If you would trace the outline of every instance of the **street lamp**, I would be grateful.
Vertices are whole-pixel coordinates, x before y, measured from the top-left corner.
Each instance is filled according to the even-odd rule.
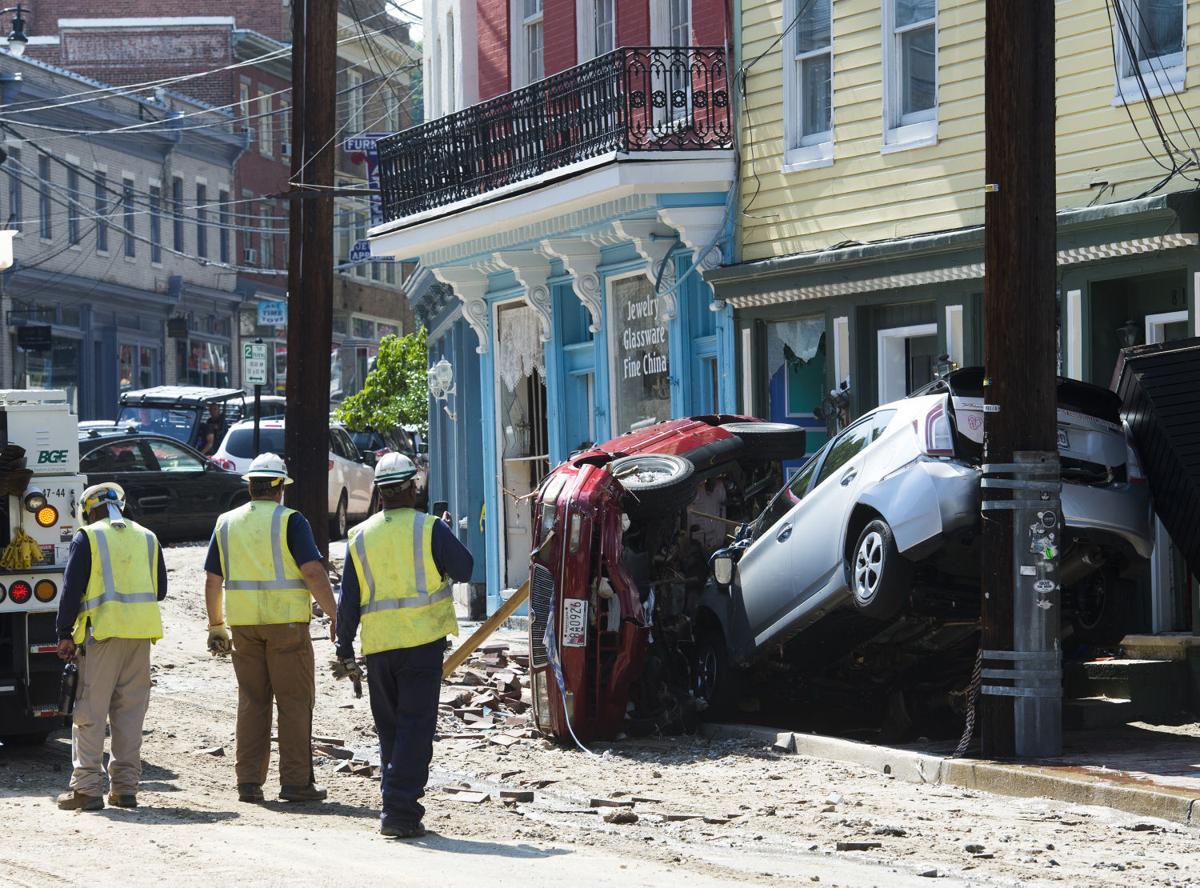
[[[21,4],[16,6],[0,10],[0,14],[15,13],[12,24],[12,28],[7,38],[9,54],[19,59],[23,54],[28,43],[28,38],[25,32],[26,23],[23,14],[24,10]]]
[[[455,388],[453,384],[454,368],[446,358],[442,357],[439,361],[429,368],[427,372],[428,387],[431,395],[435,401],[447,401],[450,394],[455,394]],[[456,416],[447,403],[442,407],[452,421],[456,421]]]

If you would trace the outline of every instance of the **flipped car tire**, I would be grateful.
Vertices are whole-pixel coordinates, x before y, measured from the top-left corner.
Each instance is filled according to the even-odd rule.
[[[774,422],[735,422],[723,424],[719,427],[741,438],[746,448],[744,457],[768,461],[798,459],[806,455],[806,437],[805,430],[794,425]]]
[[[638,454],[619,458],[608,464],[608,470],[621,484],[627,493],[625,508],[629,514],[641,517],[675,512],[687,505],[694,499],[696,491],[691,479],[695,467],[686,458],[668,454]]]
[[[737,696],[738,676],[730,661],[724,636],[719,629],[710,626],[700,631],[694,644],[691,666],[692,691],[696,700],[705,703],[703,714],[705,718],[720,719],[732,714]]]
[[[870,522],[864,527],[851,554],[849,569],[849,583],[855,608],[860,613],[875,620],[888,620],[897,615],[907,600],[911,591],[912,565],[899,554],[890,527],[885,521],[877,519]]]

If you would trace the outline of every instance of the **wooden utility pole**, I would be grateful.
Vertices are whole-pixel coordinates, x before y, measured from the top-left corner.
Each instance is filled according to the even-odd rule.
[[[1056,448],[1056,337],[1055,104],[1054,5],[1053,0],[987,0],[985,16],[985,123],[986,163],[984,317],[985,413],[985,464],[1013,464],[1017,451],[1054,452]],[[982,646],[985,651],[1008,652],[1014,649],[1014,588],[1017,584],[1013,512],[998,510],[984,513],[982,540]],[[1012,756],[1014,745],[1014,695],[980,695],[982,752],[986,756]],[[985,491],[985,499],[1003,500],[1019,491]]]
[[[303,189],[302,199],[289,202],[288,351],[285,442],[290,472],[295,482],[288,490],[286,502],[309,518],[319,550],[328,555],[328,489],[330,364],[332,344],[333,228],[333,200],[331,192],[312,198],[312,192],[332,188],[334,176],[337,50],[337,0],[296,0],[292,3],[293,29],[292,104],[293,147],[291,169],[292,190]]]

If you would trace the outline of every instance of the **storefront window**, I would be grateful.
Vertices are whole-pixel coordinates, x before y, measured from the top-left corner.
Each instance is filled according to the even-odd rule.
[[[80,372],[80,340],[53,335],[50,351],[29,351],[17,348],[17,369],[16,378],[22,387],[28,389],[64,389],[73,411],[78,413],[78,392]]]
[[[825,385],[827,353],[825,320],[822,316],[771,323],[767,325],[767,420],[791,423],[805,428],[808,453],[816,452],[827,439],[827,422],[817,417],[826,393]]]
[[[353,330],[353,335],[356,338],[369,339],[375,339],[375,323],[369,319],[359,318],[355,317],[352,322]]]
[[[158,359],[158,349],[142,346],[139,348],[138,387],[143,389],[153,386],[156,382]]]
[[[670,418],[671,402],[668,336],[668,323],[661,315],[661,302],[648,278],[640,275],[614,281],[611,288],[611,310],[613,345],[614,402],[616,406],[617,433],[627,432],[635,425],[649,424]]]
[[[229,387],[231,383],[229,372],[230,350],[229,344],[190,339],[185,343],[180,340],[177,355],[177,379],[182,384],[211,387]]]
[[[282,342],[277,342],[274,347],[274,378],[273,380],[274,390],[277,395],[286,395],[287,361],[287,347],[286,340]]]
[[[119,378],[120,392],[147,388],[154,385],[157,374],[157,348],[126,343],[119,346]]]

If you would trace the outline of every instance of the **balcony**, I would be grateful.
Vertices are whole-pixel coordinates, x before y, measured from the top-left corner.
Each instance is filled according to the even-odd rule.
[[[384,225],[496,192],[512,193],[522,183],[572,174],[570,169],[606,157],[651,157],[658,152],[730,151],[734,139],[725,51],[719,47],[622,48],[515,91],[391,136],[378,143]]]

